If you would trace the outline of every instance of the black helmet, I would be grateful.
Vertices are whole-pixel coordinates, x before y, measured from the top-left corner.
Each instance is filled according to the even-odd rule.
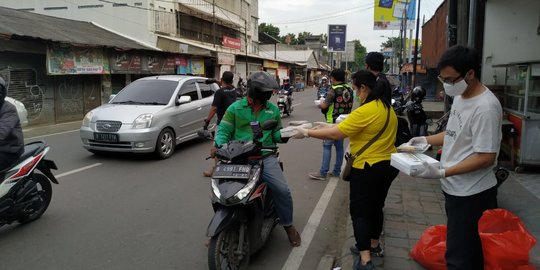
[[[412,90],[411,95],[411,100],[417,103],[421,102],[424,98],[426,94],[426,91],[421,86],[417,86]]]
[[[1,108],[4,102],[5,98],[7,95],[7,90],[5,81],[0,77],[0,108]]]
[[[251,99],[262,101],[260,102],[265,102],[271,98],[273,91],[279,89],[279,86],[276,81],[269,73],[263,71],[259,71],[251,74],[248,79],[247,83],[248,97],[253,98]]]

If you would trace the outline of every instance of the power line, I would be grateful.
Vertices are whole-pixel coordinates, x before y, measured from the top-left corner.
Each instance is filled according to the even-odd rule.
[[[365,11],[373,8],[375,6],[370,4],[369,6],[365,7],[356,7],[349,9],[341,11],[335,12],[325,15],[320,15],[316,17],[314,17],[310,19],[304,19],[295,21],[277,22],[272,22],[271,24],[275,25],[292,24],[296,24],[310,22],[325,20],[337,17],[358,11]]]

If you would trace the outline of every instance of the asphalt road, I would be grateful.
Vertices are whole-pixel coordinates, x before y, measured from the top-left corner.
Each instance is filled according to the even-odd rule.
[[[60,169],[55,173],[59,178],[60,185],[53,185],[53,199],[49,208],[40,220],[24,226],[14,224],[0,228],[0,269],[196,269],[207,269],[206,227],[213,214],[210,202],[210,179],[202,177],[202,171],[210,167],[213,162],[204,160],[210,147],[210,142],[198,140],[179,145],[174,155],[166,160],[156,160],[147,156],[119,155],[95,156],[82,148],[78,132],[72,131],[42,138],[52,147],[47,157],[54,160]],[[346,195],[348,188],[343,181],[314,181],[308,179],[307,173],[319,169],[322,150],[322,142],[315,139],[292,140],[280,147],[281,157],[285,165],[285,173],[293,194],[295,225],[307,237],[303,243],[303,248],[293,252],[282,228],[277,227],[263,250],[251,258],[250,269],[270,270],[291,268],[306,269],[316,269],[322,256],[326,254],[335,255],[341,253],[340,238],[344,237],[343,221],[348,217]],[[314,104],[315,89],[295,93],[293,116],[284,119],[284,124],[292,120],[321,121],[323,116]],[[323,215],[319,222],[316,214]],[[334,191],[331,184],[338,183]]]

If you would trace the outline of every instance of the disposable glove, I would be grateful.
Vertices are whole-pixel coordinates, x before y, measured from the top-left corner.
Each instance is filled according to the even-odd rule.
[[[313,129],[319,129],[330,128],[334,126],[334,124],[332,124],[324,122],[314,122],[313,125],[314,125]]]
[[[297,127],[294,127],[295,131],[295,133],[292,137],[292,138],[297,139],[302,139],[308,137],[308,129],[299,126],[295,126]]]
[[[421,136],[419,137],[414,137],[407,142],[407,144],[412,145],[424,145],[428,144],[427,140],[425,136]]]
[[[445,176],[445,169],[442,169],[433,165],[426,163],[428,162],[423,162],[423,169],[421,170],[416,171],[415,173],[411,174],[411,176],[416,177],[428,179],[437,179],[444,178]]]

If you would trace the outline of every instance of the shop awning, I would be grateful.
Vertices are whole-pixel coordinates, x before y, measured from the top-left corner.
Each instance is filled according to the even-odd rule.
[[[216,55],[216,49],[212,46],[207,45],[198,43],[197,42],[181,38],[171,37],[169,36],[157,35],[157,47],[165,51],[178,53],[185,54],[202,56],[215,57]]]
[[[412,73],[413,71],[413,64],[409,63],[405,64],[404,64],[401,70],[401,73]],[[418,64],[416,66],[416,72],[419,73],[427,73],[426,69],[422,66],[423,65]]]

